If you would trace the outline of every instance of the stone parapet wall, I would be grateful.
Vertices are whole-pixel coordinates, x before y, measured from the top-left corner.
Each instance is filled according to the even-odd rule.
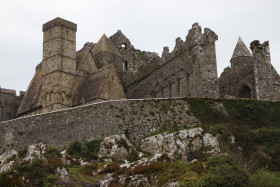
[[[0,123],[0,153],[12,149],[19,150],[31,144],[40,142],[60,147],[66,146],[75,140],[89,140],[115,134],[127,134],[134,143],[139,144],[142,139],[158,131],[172,129],[177,129],[200,124],[200,121],[195,118],[189,111],[189,104],[183,99],[176,98],[174,99],[161,99],[139,100],[120,100],[104,102],[82,106],[50,113],[43,114],[20,118]]]
[[[0,87],[0,92],[2,93],[9,94],[16,95],[16,91],[11,89],[5,89]]]

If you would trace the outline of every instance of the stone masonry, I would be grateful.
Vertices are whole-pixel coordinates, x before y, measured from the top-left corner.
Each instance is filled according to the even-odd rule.
[[[20,150],[29,145],[35,144],[40,142],[46,144],[61,147],[67,146],[75,140],[84,140],[86,141],[115,134],[125,134],[129,136],[130,140],[137,144],[144,138],[155,132],[164,130],[179,129],[200,125],[200,121],[190,113],[189,104],[183,99],[149,99],[145,100],[130,100],[108,101],[81,106],[54,112],[25,117],[3,122],[0,125],[0,153],[11,149]]]
[[[280,100],[280,77],[274,68],[271,63],[270,56],[269,45],[268,40],[261,45],[258,40],[251,42],[250,47],[252,54],[243,42],[240,36],[231,59],[231,67],[227,67],[221,75],[219,79],[219,93],[221,98],[228,97],[242,98],[246,98],[262,100]]]
[[[82,49],[76,51],[76,40],[77,24],[60,18],[56,18],[43,25],[43,58],[36,68],[36,72],[28,87],[27,91],[18,98],[14,94],[10,94],[0,91],[1,120],[8,120],[14,118],[55,111],[97,102],[122,99],[165,98],[181,97],[240,98],[247,98],[265,100],[280,100],[280,77],[271,64],[270,59],[269,43],[265,42],[261,45],[259,41],[253,41],[250,46],[252,54],[240,38],[239,38],[231,60],[231,67],[227,67],[218,80],[215,44],[219,37],[210,29],[205,27],[203,32],[198,23],[193,24],[185,39],[177,38],[174,49],[170,51],[168,47],[164,47],[161,57],[154,52],[142,51],[135,48],[127,37],[119,30],[109,38],[104,34],[97,43],[86,43]],[[10,104],[3,106],[3,102],[16,104]]]

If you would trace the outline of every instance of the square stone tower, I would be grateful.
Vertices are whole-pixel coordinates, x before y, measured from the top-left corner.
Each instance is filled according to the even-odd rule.
[[[69,21],[60,18],[56,18],[48,22],[43,25],[43,52],[42,71],[43,75],[42,94],[42,104],[43,112],[46,112],[71,107],[73,102],[72,89],[74,85],[75,81],[76,73],[76,37],[77,25]]]

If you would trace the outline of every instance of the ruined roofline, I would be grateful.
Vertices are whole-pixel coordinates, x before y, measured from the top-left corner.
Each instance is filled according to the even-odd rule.
[[[44,32],[56,26],[61,26],[65,28],[76,32],[77,30],[77,24],[74,23],[58,17],[52,20],[47,22],[48,23],[43,24],[42,29],[43,33]]]
[[[216,41],[218,39],[216,33],[210,29],[206,27],[205,26],[204,31],[202,34],[201,29],[201,27],[196,21],[189,30],[185,41],[184,41],[179,37],[177,37],[175,41],[175,45],[173,51],[168,53],[171,57],[167,60],[162,63],[161,65],[150,71],[145,74],[144,75],[125,86],[127,88],[145,79],[158,70],[164,66],[171,62],[179,56],[174,54],[178,51],[178,46],[181,45],[180,47],[183,47],[183,49],[179,55],[181,55],[185,53],[190,49],[188,48],[193,48],[197,46],[203,44],[199,41],[196,41],[196,43],[189,43],[188,38],[192,31],[197,32],[201,35],[198,37],[199,36],[190,36],[193,37],[197,37],[201,40],[204,40],[199,37],[202,36],[209,35],[213,33],[216,35],[213,38],[205,37],[204,41],[205,40],[212,40]],[[169,51],[169,47],[165,46],[164,45],[163,53],[165,49]],[[178,42],[179,40],[183,42],[180,45]],[[186,48],[184,46],[186,45],[190,45]],[[160,58],[162,59],[162,55]]]
[[[12,95],[16,95],[16,90],[9,89],[1,88],[0,86],[0,93],[11,94]]]

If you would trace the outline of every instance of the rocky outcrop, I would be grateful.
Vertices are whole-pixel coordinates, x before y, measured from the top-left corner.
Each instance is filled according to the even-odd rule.
[[[1,155],[0,156],[0,173],[2,173],[2,172],[10,170],[15,161],[14,161],[17,157],[17,151],[13,150],[12,150],[10,151],[9,151]]]
[[[125,160],[128,155],[129,152],[132,147],[131,143],[128,141],[124,134],[120,135],[116,135],[104,138],[104,140],[102,141],[98,156],[101,158],[106,158],[115,161],[121,161]]]
[[[170,154],[178,153],[182,155],[186,155],[190,151],[194,151],[201,147],[201,146],[217,148],[219,144],[216,137],[215,137],[211,134],[207,133],[203,134],[203,132],[202,128],[194,128],[192,129],[186,130],[182,130],[177,132],[171,133],[165,133],[153,136],[146,138],[142,141],[140,146],[143,151],[146,152],[150,153],[152,155],[167,153],[172,153]]]

